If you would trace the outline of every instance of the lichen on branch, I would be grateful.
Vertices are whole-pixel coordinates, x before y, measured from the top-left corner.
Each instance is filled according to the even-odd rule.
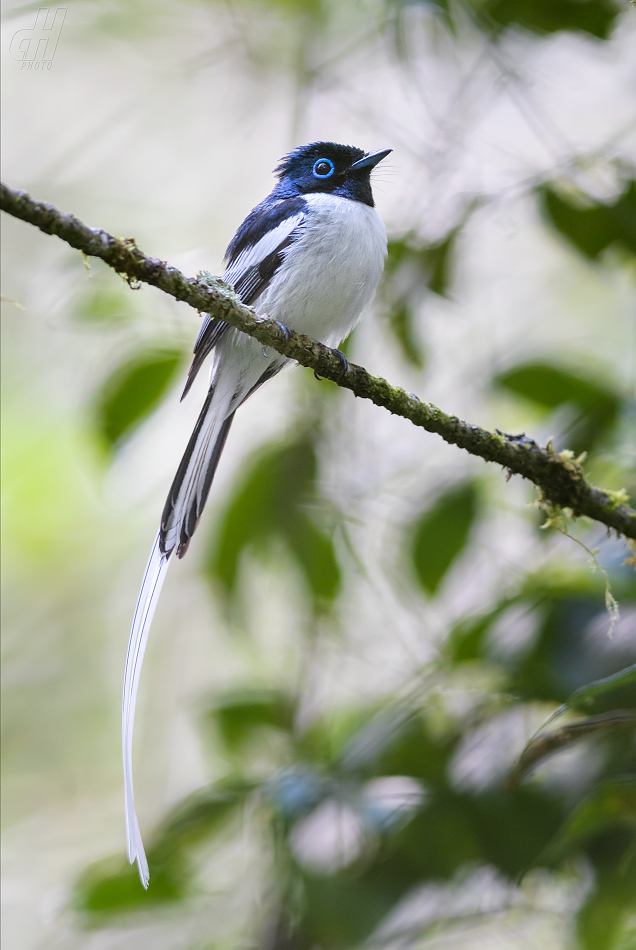
[[[539,487],[543,499],[560,508],[570,510],[574,517],[585,515],[632,539],[636,539],[636,511],[627,504],[624,495],[594,487],[586,481],[581,464],[568,452],[557,453],[550,445],[541,446],[529,437],[488,431],[459,419],[370,373],[363,367],[350,363],[345,368],[340,354],[318,342],[284,327],[269,317],[257,315],[253,309],[244,305],[228,284],[205,273],[191,279],[165,262],[145,255],[133,240],[116,237],[100,229],[90,228],[72,215],[63,213],[50,204],[36,201],[24,192],[13,190],[2,184],[0,188],[0,207],[9,214],[58,237],[87,256],[98,257],[132,284],[147,283],[188,304],[198,311],[211,314],[327,379],[378,405],[476,456],[503,466],[509,473],[521,475]]]

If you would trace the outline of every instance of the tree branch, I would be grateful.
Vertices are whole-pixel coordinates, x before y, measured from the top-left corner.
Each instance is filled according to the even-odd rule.
[[[35,201],[26,193],[13,190],[1,184],[0,208],[13,216],[34,225],[47,234],[54,234],[86,255],[98,257],[131,283],[142,282],[152,285],[201,312],[209,313],[324,377],[427,430],[438,434],[446,441],[529,480],[540,488],[544,499],[557,506],[570,509],[574,516],[585,515],[636,540],[636,512],[626,504],[622,493],[608,492],[587,484],[581,466],[571,458],[571,453],[556,453],[550,446],[542,447],[530,438],[490,432],[465,422],[367,372],[363,367],[351,363],[345,371],[341,358],[331,349],[303,335],[287,329],[268,317],[257,316],[252,308],[246,306],[223,280],[202,275],[190,280],[177,269],[160,260],[146,257],[133,240],[115,237],[102,230],[90,228],[73,216],[61,212],[49,204]]]
[[[559,729],[531,740],[524,749],[518,761],[506,779],[505,786],[510,789],[518,787],[528,773],[546,757],[587,736],[636,725],[636,713],[632,710],[617,710],[590,717],[588,719],[567,724]]]

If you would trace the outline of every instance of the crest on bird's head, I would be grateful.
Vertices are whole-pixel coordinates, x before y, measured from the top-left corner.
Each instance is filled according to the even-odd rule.
[[[307,171],[311,171],[315,162],[322,158],[333,162],[335,173],[343,173],[357,161],[363,158],[365,153],[362,149],[332,142],[314,142],[295,149],[282,158],[274,172],[281,179],[286,176],[304,175]]]

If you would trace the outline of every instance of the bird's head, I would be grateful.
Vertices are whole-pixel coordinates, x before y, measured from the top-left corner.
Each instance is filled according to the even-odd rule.
[[[300,194],[313,193],[327,193],[362,202],[370,206],[374,205],[370,179],[371,170],[393,150],[384,149],[366,154],[361,149],[329,142],[316,142],[297,148],[282,159],[275,171],[280,180],[273,193],[280,197],[289,197]]]

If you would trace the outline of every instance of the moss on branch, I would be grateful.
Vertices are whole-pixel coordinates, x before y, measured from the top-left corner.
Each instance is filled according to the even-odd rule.
[[[636,540],[636,511],[629,507],[623,494],[594,487],[587,482],[580,464],[568,452],[556,453],[551,446],[541,446],[528,437],[488,431],[467,423],[367,372],[366,368],[350,363],[345,371],[340,356],[329,347],[284,327],[268,317],[258,316],[252,308],[243,305],[230,286],[218,278],[202,274],[192,280],[166,262],[145,256],[133,239],[118,238],[102,230],[88,227],[72,215],[62,213],[52,205],[36,201],[24,192],[16,191],[2,184],[0,198],[2,210],[37,227],[45,233],[55,235],[86,255],[98,257],[131,283],[143,282],[154,286],[197,310],[221,319],[327,379],[374,403],[484,460],[501,465],[511,474],[519,474],[539,487],[544,499],[557,506],[570,509],[575,517],[584,515]]]

